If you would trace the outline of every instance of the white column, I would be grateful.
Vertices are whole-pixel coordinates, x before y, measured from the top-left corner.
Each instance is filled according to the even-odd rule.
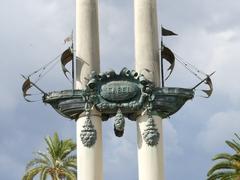
[[[98,0],[76,0],[76,54],[77,58],[76,63],[76,89],[84,89],[87,83],[87,79],[92,71],[99,73],[100,71],[99,43],[98,16]],[[90,114],[90,118],[93,125],[97,133],[97,139],[95,144],[91,147],[87,147],[83,145],[80,136],[84,124],[86,120],[86,117],[83,113],[77,121],[77,152],[78,180],[103,180],[103,173],[102,150],[102,123],[101,118],[99,113],[93,110]]]
[[[92,71],[96,71],[98,73],[100,72],[100,68],[99,45],[99,39],[98,16],[98,1],[96,0],[76,0],[76,54],[77,58],[76,69],[76,88],[85,88],[86,80],[89,76],[89,75]]]
[[[160,85],[160,68],[159,61],[160,57],[159,48],[157,11],[157,7],[156,0],[134,0],[135,31],[135,67],[137,72],[144,74],[145,77],[155,83],[158,88]],[[143,138],[143,133],[146,128],[148,117],[146,114],[137,118],[138,158],[138,168],[139,180],[164,180],[164,170],[163,147],[163,142],[162,119],[158,116],[153,116],[153,118],[159,133],[160,133],[160,140],[156,146],[151,146],[147,145]]]
[[[160,139],[157,145],[155,146],[149,146],[145,141],[143,137],[143,133],[146,128],[147,121],[148,117],[147,115],[143,115],[145,116],[140,116],[137,120],[137,134],[138,154],[138,174],[139,180],[163,180],[164,178],[163,153],[163,138],[162,123],[162,119],[158,116],[153,116],[153,118],[159,133],[160,133]]]
[[[159,56],[159,47],[157,17],[157,9],[156,0],[134,0],[134,7],[135,29],[135,67],[137,71],[138,72],[144,74],[145,77],[153,82],[158,86],[160,85],[160,79]],[[152,71],[150,72],[149,72],[143,69],[146,69]]]
[[[101,118],[97,112],[91,112],[91,120],[97,132],[97,140],[95,144],[91,147],[86,147],[82,144],[80,135],[83,128],[82,128],[86,120],[86,116],[80,117],[77,122],[77,163],[78,173],[77,171],[78,180],[103,180],[103,173],[102,152],[102,123]]]

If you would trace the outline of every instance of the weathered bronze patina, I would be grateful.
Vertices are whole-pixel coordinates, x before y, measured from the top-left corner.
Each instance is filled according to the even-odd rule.
[[[141,74],[139,74],[133,70],[131,71],[125,68],[118,74],[113,71],[100,74],[92,73],[88,84],[86,90],[68,90],[49,93],[43,97],[43,101],[49,104],[58,112],[65,117],[72,119],[78,119],[79,115],[85,111],[85,104],[88,103],[95,107],[102,115],[102,120],[104,121],[116,115],[119,109],[123,115],[131,120],[136,120],[136,118],[150,103],[152,107],[152,113],[159,114],[163,119],[177,112],[184,104],[188,100],[193,98],[195,92],[191,89],[177,88],[162,88],[156,87]]]

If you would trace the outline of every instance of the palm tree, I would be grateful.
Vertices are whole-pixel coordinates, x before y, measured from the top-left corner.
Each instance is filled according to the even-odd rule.
[[[219,161],[209,170],[209,171],[207,175],[208,176],[207,180],[240,180],[240,138],[236,133],[235,135],[237,139],[238,140],[226,141],[226,144],[235,151],[234,154],[222,153],[216,155],[213,159],[214,161],[217,160]]]
[[[55,132],[53,138],[49,137],[49,136],[45,138],[45,141],[47,145],[47,153],[39,152],[36,153],[36,157],[27,164],[26,169],[25,175],[23,176],[22,180],[32,180],[35,176],[39,175],[40,179],[41,180],[47,180],[49,176],[52,180],[76,180],[77,174],[76,155],[71,155],[74,150],[76,150],[76,145],[71,139],[61,140],[59,138],[58,134],[56,133]]]

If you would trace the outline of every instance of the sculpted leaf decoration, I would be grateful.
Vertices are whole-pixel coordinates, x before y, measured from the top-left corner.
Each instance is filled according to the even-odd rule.
[[[122,114],[121,109],[118,109],[115,119],[114,128],[115,135],[118,137],[122,137],[124,132],[125,122],[124,115]]]
[[[157,129],[153,118],[150,114],[149,117],[147,121],[146,128],[143,133],[143,135],[142,133],[144,139],[147,144],[147,145],[152,146],[156,146],[158,143],[160,138],[160,134]]]

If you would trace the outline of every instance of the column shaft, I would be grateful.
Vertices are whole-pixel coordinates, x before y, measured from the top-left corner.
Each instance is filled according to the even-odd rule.
[[[163,138],[162,123],[162,119],[158,116],[153,116],[153,118],[160,134],[160,139],[158,145],[152,147],[146,144],[145,140],[143,138],[143,133],[146,128],[146,122],[148,118],[145,114],[144,116],[140,116],[137,120],[137,134],[138,154],[138,174],[139,180],[164,180],[164,171],[163,160],[164,162],[163,153]]]
[[[156,87],[160,85],[160,78],[159,55],[159,47],[158,32],[157,13],[156,0],[134,0],[134,5],[135,27],[135,67],[137,72],[144,74],[145,77],[155,83]],[[152,72],[148,72],[149,69]]]
[[[76,89],[85,89],[89,76],[92,71],[99,73],[100,71],[99,43],[98,15],[98,0],[76,0],[76,83]],[[78,180],[102,180],[103,178],[102,146],[102,123],[100,115],[98,112],[91,112],[90,119],[94,126],[94,128],[97,132],[97,139],[95,144],[91,147],[87,147],[83,145],[80,136],[84,124],[86,120],[86,117],[83,113],[77,121],[77,156],[78,176]]]
[[[157,5],[156,0],[134,0],[135,30],[135,67],[137,72],[142,73],[145,77],[151,81],[158,87],[160,86],[160,64],[159,60],[160,58],[159,47],[158,30],[157,9]],[[162,120],[159,116],[153,116],[156,126],[160,135],[160,139],[158,145],[152,147],[147,145],[143,138],[143,133],[146,127],[148,116],[144,115],[137,118],[137,127],[138,149],[138,168],[139,180],[164,180],[164,174],[163,143]]]
[[[78,175],[78,180],[103,180],[103,174],[102,153],[102,126],[101,117],[96,114],[91,116],[91,120],[97,132],[97,139],[96,144],[91,147],[92,148],[86,147],[82,144],[80,136],[82,128],[86,119],[86,116],[80,117],[77,122],[77,160],[78,172],[77,177]]]
[[[76,54],[77,58],[76,69],[76,88],[85,88],[86,82],[86,78],[89,78],[89,74],[93,71],[100,72],[99,42],[99,38],[98,15],[98,1],[96,0],[77,0],[76,3]]]

